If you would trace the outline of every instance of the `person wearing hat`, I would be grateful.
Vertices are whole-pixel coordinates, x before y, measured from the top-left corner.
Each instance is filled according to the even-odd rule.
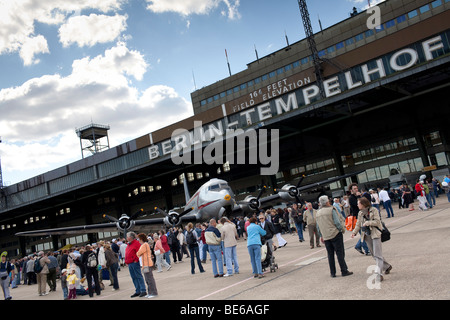
[[[6,260],[7,254],[6,250],[5,251],[1,253],[0,274],[0,284],[2,288],[5,300],[11,300],[12,298],[10,294],[9,285],[10,287],[10,279],[9,274],[11,271],[11,275],[14,280],[14,267],[10,262]]]
[[[68,296],[67,276],[67,269],[63,269],[61,272],[60,278],[61,282],[61,286],[63,293],[64,300],[67,300]]]

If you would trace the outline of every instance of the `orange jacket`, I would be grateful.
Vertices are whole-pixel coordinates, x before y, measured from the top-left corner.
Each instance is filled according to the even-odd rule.
[[[153,261],[151,257],[151,250],[149,244],[146,242],[140,246],[140,247],[137,253],[137,256],[141,258],[142,258],[142,267],[149,266],[147,267],[152,267],[153,265]]]

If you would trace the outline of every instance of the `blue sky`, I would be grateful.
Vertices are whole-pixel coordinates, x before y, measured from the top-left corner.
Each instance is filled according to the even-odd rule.
[[[305,38],[297,0],[100,0],[0,0],[0,135],[3,141],[0,145],[0,155],[4,185],[13,184],[81,159],[81,150],[75,129],[93,122],[110,125],[109,138],[112,147],[193,115],[190,94],[194,90],[228,77],[225,50],[227,50],[232,73],[246,70],[246,64],[255,60],[255,45],[260,58],[286,46],[285,32],[291,44]],[[353,6],[363,10],[367,5],[367,0],[309,0],[308,4],[314,31],[319,31],[318,17],[325,28],[349,17]]]

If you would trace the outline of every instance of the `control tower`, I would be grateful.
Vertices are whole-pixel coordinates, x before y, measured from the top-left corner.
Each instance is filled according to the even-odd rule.
[[[86,152],[89,152],[87,156],[109,149],[109,142],[108,131],[111,127],[108,125],[103,125],[91,123],[92,124],[76,129],[77,134],[80,139],[80,143],[82,156],[84,158]]]

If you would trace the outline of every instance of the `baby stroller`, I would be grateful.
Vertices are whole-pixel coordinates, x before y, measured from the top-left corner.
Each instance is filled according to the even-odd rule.
[[[262,268],[264,272],[268,267],[270,268],[270,272],[275,272],[277,268],[278,270],[278,266],[275,262],[275,258],[273,255],[272,250],[270,250],[269,245],[266,241],[263,240],[262,243],[263,243],[261,249],[261,258]]]

